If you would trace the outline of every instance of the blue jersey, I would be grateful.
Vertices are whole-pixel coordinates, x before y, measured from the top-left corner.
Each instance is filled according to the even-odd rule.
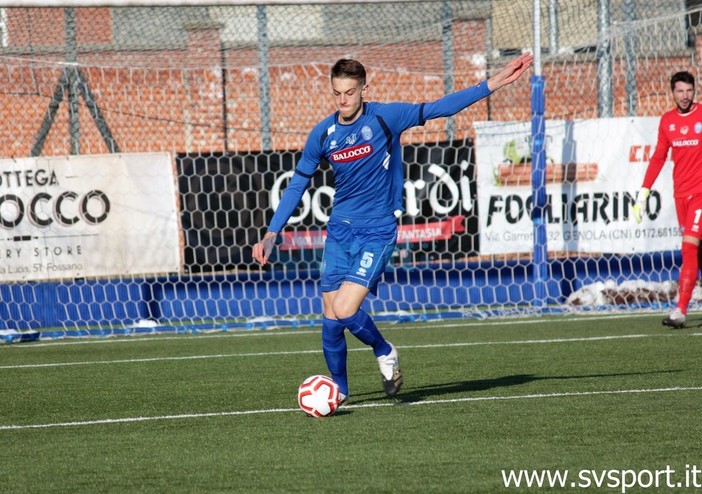
[[[319,165],[323,160],[327,160],[333,168],[335,190],[331,218],[351,221],[356,224],[372,223],[377,219],[394,215],[399,216],[403,211],[403,187],[404,175],[400,137],[403,132],[412,127],[423,125],[427,120],[453,115],[490,94],[487,84],[484,80],[478,85],[453,93],[433,102],[416,104],[364,102],[362,113],[356,121],[348,125],[339,123],[338,112],[330,115],[315,126],[309,136],[292,178],[284,192],[279,205],[267,231],[280,232],[294,212]]]

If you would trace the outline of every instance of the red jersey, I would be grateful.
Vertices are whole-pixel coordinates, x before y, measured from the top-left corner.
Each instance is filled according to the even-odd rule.
[[[672,147],[674,198],[681,198],[702,193],[702,108],[695,103],[692,107],[690,112],[682,115],[676,108],[663,114],[659,124],[657,145],[654,153],[649,163],[642,186],[650,189],[657,178],[666,161],[670,147]]]

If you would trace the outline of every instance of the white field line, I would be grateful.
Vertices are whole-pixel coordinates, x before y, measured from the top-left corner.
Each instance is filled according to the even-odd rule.
[[[674,387],[670,388],[662,388],[611,390],[590,391],[584,392],[546,393],[522,395],[471,397],[396,403],[398,402],[386,402],[351,405],[344,406],[343,409],[355,409],[400,406],[438,405],[471,402],[503,401],[537,399],[565,398],[574,397],[610,395],[654,393],[679,392],[702,391],[702,387]],[[62,427],[73,427],[130,423],[151,421],[192,419],[246,415],[280,413],[301,413],[299,408],[281,408],[277,409],[267,409],[185,414],[144,417],[133,417],[67,422],[61,422],[41,424],[7,425],[0,425],[0,431],[10,430],[39,429]]]
[[[321,333],[321,329],[300,329],[280,331],[273,327],[266,329],[239,329],[223,331],[216,327],[200,329],[196,334],[186,333],[175,335],[169,335],[160,333],[144,335],[108,335],[101,337],[83,337],[52,340],[43,340],[39,343],[23,344],[0,344],[0,351],[7,349],[19,350],[23,349],[28,350],[50,346],[82,345],[145,342],[191,338],[263,337]],[[500,326],[557,324],[580,323],[584,321],[600,321],[605,320],[628,319],[639,317],[650,317],[652,314],[618,314],[610,315],[560,318],[518,319],[484,320],[466,319],[454,322],[429,322],[406,323],[419,325],[411,328],[434,329],[463,327],[467,329],[498,327]],[[388,324],[380,323],[382,332],[409,329],[405,323],[399,324],[392,323]]]
[[[162,333],[136,336],[124,335],[109,335],[98,337],[82,337],[52,340],[43,340],[39,343],[21,344],[12,344],[0,345],[0,352],[4,348],[24,349],[29,350],[36,348],[59,346],[113,344],[147,342],[170,340],[182,340],[190,338],[195,338],[199,339],[210,338],[251,337],[263,337],[310,334],[320,334],[322,329],[282,331],[267,329],[265,330],[237,330],[217,332],[204,331],[197,334],[166,335]]]
[[[321,349],[315,350],[297,350],[285,351],[195,355],[185,356],[137,358],[90,361],[62,362],[30,364],[1,365],[0,370],[81,366],[159,362],[230,358],[257,357],[266,357],[290,355],[300,355],[321,353]],[[565,343],[657,337],[689,336],[691,334],[681,333],[671,333],[654,335],[640,334],[563,338],[528,340],[467,342],[415,345],[397,345],[397,349],[413,349],[446,348],[483,346],[516,345]],[[368,347],[348,349],[350,351],[371,351]],[[700,333],[694,333],[695,337]]]

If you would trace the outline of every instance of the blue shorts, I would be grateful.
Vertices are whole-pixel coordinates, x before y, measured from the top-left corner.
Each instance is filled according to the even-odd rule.
[[[371,226],[367,223],[359,226],[355,226],[344,221],[330,220],[327,226],[327,234],[322,261],[321,288],[323,292],[336,291],[343,282],[352,282],[367,287],[373,295],[377,295],[377,286],[395,247],[398,229],[396,219],[392,217]]]

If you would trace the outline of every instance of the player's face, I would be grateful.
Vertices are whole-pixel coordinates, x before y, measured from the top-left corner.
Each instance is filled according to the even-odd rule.
[[[677,81],[673,89],[673,95],[674,101],[678,109],[682,113],[686,113],[690,110],[694,100],[695,90],[694,85],[688,83]]]
[[[336,106],[339,112],[341,123],[352,123],[360,116],[363,102],[363,95],[368,85],[363,85],[359,80],[351,78],[334,78],[332,81],[332,88]]]

